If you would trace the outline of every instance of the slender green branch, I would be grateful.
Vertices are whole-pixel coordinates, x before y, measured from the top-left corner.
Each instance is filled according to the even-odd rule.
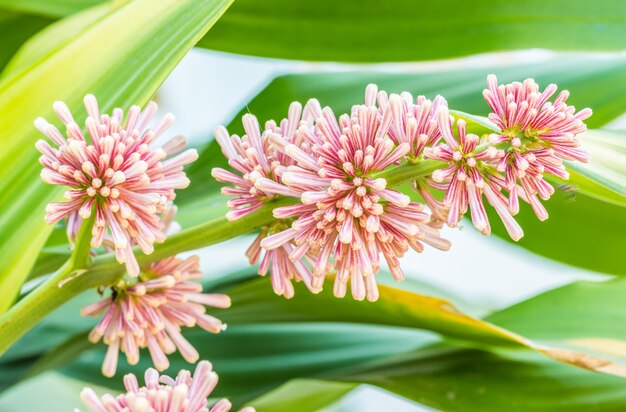
[[[113,253],[98,256],[87,266],[90,235],[92,222],[87,224],[81,230],[77,244],[71,257],[58,271],[20,301],[0,318],[0,355],[49,313],[83,291],[96,287],[114,284],[124,273],[124,267],[117,262]],[[283,198],[266,204],[258,210],[234,222],[230,222],[224,217],[215,219],[182,231],[171,236],[162,244],[156,245],[153,254],[144,255],[138,248],[134,251],[141,266],[183,252],[211,245],[242,235],[271,223],[274,219],[272,213],[274,208],[296,203],[297,199]],[[428,160],[395,166],[375,175],[376,178],[385,178],[391,187],[429,175],[435,170],[442,167],[443,162]],[[80,271],[87,268],[85,274]]]
[[[76,242],[70,257],[58,270],[8,311],[0,319],[0,356],[4,353],[14,342],[48,314],[65,302],[69,300],[77,294],[75,291],[66,289],[64,285],[71,281],[73,277],[80,278],[81,274],[86,273],[89,267],[90,253],[91,230],[95,219],[95,212],[91,218],[84,221],[79,231]]]
[[[85,269],[89,267],[91,255],[90,256],[91,250],[92,230],[95,220],[96,211],[92,211],[90,218],[86,220],[84,220],[78,232],[76,241],[69,260],[70,265],[74,270]]]
[[[387,187],[394,187],[404,183],[413,181],[417,178],[428,176],[435,170],[446,167],[446,163],[441,161],[433,160],[420,160],[416,162],[407,162],[400,165],[389,168],[382,172],[378,173],[371,177],[377,178],[381,177],[386,179],[387,183]]]

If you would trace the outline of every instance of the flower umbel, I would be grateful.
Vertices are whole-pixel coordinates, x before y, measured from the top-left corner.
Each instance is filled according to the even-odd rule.
[[[165,375],[161,375],[154,369],[150,368],[145,373],[145,386],[140,387],[137,379],[134,374],[125,375],[124,382],[126,392],[117,396],[106,394],[100,397],[90,388],[83,389],[80,396],[84,404],[93,412],[109,412],[113,411],[136,412],[158,412],[162,411],[175,412],[229,412],[233,405],[226,399],[222,399],[209,408],[208,399],[218,382],[218,376],[212,369],[211,363],[207,361],[200,361],[197,366],[192,376],[190,372],[186,370],[180,371],[175,379]],[[246,407],[240,412],[254,412],[254,408]]]
[[[337,297],[344,297],[349,280],[354,299],[375,301],[379,296],[374,276],[380,269],[380,254],[384,256],[394,277],[399,280],[404,277],[398,260],[410,247],[418,251],[423,250],[423,242],[445,249],[450,245],[439,238],[437,230],[428,226],[429,217],[420,204],[411,202],[407,195],[387,188],[385,179],[375,178],[374,174],[399,161],[408,153],[410,147],[407,142],[396,146],[387,134],[391,118],[389,110],[381,116],[377,107],[362,105],[353,107],[352,116],[342,115],[338,121],[330,108],[324,108],[313,129],[301,127],[297,132],[308,144],[310,151],[305,151],[279,136],[272,136],[273,142],[296,163],[282,173],[282,183],[301,194],[301,204],[274,209],[274,216],[279,219],[296,219],[289,229],[263,239],[260,246],[271,251],[291,241],[297,246],[288,256],[294,261],[308,253],[316,257],[314,265],[315,286],[320,288],[331,264],[332,254],[337,275],[333,291]]]
[[[523,235],[523,231],[507,208],[507,200],[501,193],[504,183],[503,179],[495,169],[495,164],[503,155],[502,151],[488,144],[479,146],[480,138],[473,134],[467,134],[465,121],[461,119],[457,121],[458,138],[453,135],[451,118],[447,109],[439,111],[439,124],[446,143],[425,150],[426,157],[448,163],[448,167],[434,171],[432,175],[433,182],[445,184],[436,186],[446,192],[443,202],[448,209],[447,220],[448,226],[455,227],[463,215],[470,209],[472,221],[475,228],[486,235],[490,234],[491,230],[483,201],[484,194],[489,204],[493,206],[502,220],[511,238],[518,241]]]
[[[111,288],[111,295],[100,301],[81,309],[82,316],[97,316],[104,313],[103,317],[89,335],[90,342],[96,343],[101,339],[109,346],[102,368],[102,373],[106,376],[113,376],[116,372],[119,351],[124,352],[129,364],[134,365],[139,361],[139,349],[148,347],[153,363],[158,370],[164,370],[170,366],[167,356],[178,349],[185,360],[191,363],[197,362],[199,356],[197,350],[181,335],[181,328],[197,326],[215,334],[226,328],[219,319],[205,313],[207,306],[221,308],[230,307],[230,299],[227,295],[202,293],[202,285],[195,282],[203,277],[199,269],[199,260],[196,255],[184,260],[174,257],[167,258],[147,266],[137,279],[123,280]]]
[[[139,274],[139,267],[130,247],[136,243],[146,255],[153,252],[153,242],[162,242],[165,238],[159,215],[175,197],[174,190],[188,187],[189,181],[183,171],[183,166],[192,162],[198,157],[194,148],[181,152],[187,143],[183,137],[176,137],[160,148],[150,149],[152,142],[170,127],[175,117],[168,113],[154,129],[149,129],[148,124],[156,112],[158,106],[151,102],[143,112],[138,106],[131,107],[124,122],[122,109],[114,109],[112,115],[100,114],[96,97],[87,94],[84,101],[88,116],[85,122],[86,135],[75,121],[68,107],[63,102],[55,102],[54,110],[66,127],[66,137],[55,127],[42,118],[35,120],[35,126],[59,148],[54,148],[42,139],[37,142],[36,147],[42,154],[40,161],[44,168],[40,175],[46,183],[70,187],[64,194],[65,202],[50,203],[46,210],[46,221],[51,224],[68,217],[68,234],[72,242],[80,223],[95,213],[95,221],[92,231],[92,247],[98,247],[111,238],[118,262],[126,264],[127,272],[132,276]]]
[[[270,135],[279,135],[297,146],[301,146],[303,142],[295,140],[295,133],[300,124],[312,126],[312,114],[319,105],[315,101],[305,107],[304,112],[300,103],[294,102],[290,105],[288,117],[281,122],[280,126],[273,121],[268,121],[262,134],[258,121],[254,115],[248,114],[243,116],[242,121],[246,134],[242,137],[235,135],[230,136],[224,126],[219,126],[215,131],[215,137],[228,161],[229,166],[242,175],[236,174],[221,168],[212,168],[212,176],[218,181],[231,184],[235,187],[222,187],[222,194],[236,197],[228,201],[228,207],[232,209],[226,216],[229,220],[234,221],[260,208],[264,203],[278,195],[294,197],[300,197],[298,193],[281,184],[280,176],[283,169],[294,163],[287,155],[277,150],[270,140]]]
[[[488,80],[488,87],[483,94],[492,111],[488,118],[501,129],[501,133],[492,135],[492,143],[505,148],[505,153],[496,168],[505,175],[506,188],[510,191],[509,207],[514,214],[519,210],[518,196],[530,204],[537,216],[542,220],[547,219],[548,213],[537,197],[546,200],[554,193],[554,189],[544,178],[544,174],[550,174],[566,180],[570,177],[563,164],[563,160],[587,162],[589,157],[586,152],[578,148],[580,144],[575,136],[587,130],[583,121],[592,115],[592,110],[587,108],[577,112],[574,107],[566,104],[569,93],[562,90],[552,102],[548,101],[558,88],[552,83],[542,92],[534,79],[526,79],[523,83],[517,82],[499,86],[495,75],[489,75]]]
[[[234,187],[222,187],[222,194],[237,197],[228,201],[228,205],[232,210],[225,216],[230,220],[236,220],[258,209],[267,201],[279,195],[299,198],[301,193],[284,185],[281,176],[288,166],[294,165],[295,161],[285,153],[281,152],[271,141],[271,136],[277,136],[301,150],[308,151],[308,145],[296,131],[300,127],[312,128],[314,116],[322,112],[317,100],[310,100],[303,110],[300,102],[293,102],[289,108],[288,117],[277,124],[273,121],[266,122],[263,134],[255,116],[248,114],[244,115],[242,120],[246,134],[242,137],[235,135],[229,136],[228,132],[221,126],[216,129],[215,135],[230,166],[242,175],[237,175],[224,169],[216,168],[212,170],[213,177],[220,182],[231,183]],[[269,227],[263,228],[246,253],[251,265],[260,261],[259,274],[265,276],[270,270],[273,289],[276,294],[291,298],[294,294],[292,281],[303,281],[312,292],[318,292],[319,288],[312,286],[313,277],[309,268],[302,260],[311,259],[307,256],[291,261],[288,257],[295,247],[290,241],[278,248],[264,251],[260,246],[262,239],[284,225],[274,224]]]

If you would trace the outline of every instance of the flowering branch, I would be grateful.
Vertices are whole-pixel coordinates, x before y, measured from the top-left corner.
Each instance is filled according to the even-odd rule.
[[[114,252],[95,257],[88,271],[68,280],[68,276],[76,270],[71,263],[72,258],[58,271],[22,299],[0,318],[0,355],[4,354],[8,348],[52,311],[79,294],[89,289],[116,284],[125,273],[124,268],[117,262]],[[149,255],[137,253],[137,258],[141,266],[186,251],[210,245],[247,233],[272,220],[272,210],[274,205],[270,204],[239,222],[233,223],[224,218],[218,218],[173,235],[164,243],[157,246],[153,254]]]
[[[201,293],[197,258],[179,259],[175,254],[214,244],[261,228],[246,254],[251,264],[259,263],[259,275],[270,274],[274,292],[290,299],[294,294],[293,281],[302,281],[313,294],[321,291],[328,272],[335,271],[334,296],[344,297],[349,289],[355,300],[378,300],[375,276],[380,270],[382,256],[396,281],[405,278],[399,260],[410,248],[421,253],[428,245],[446,251],[451,244],[438,234],[442,226],[454,227],[469,210],[474,227],[486,236],[492,232],[485,206],[493,206],[514,241],[524,235],[515,218],[521,200],[529,204],[541,221],[549,217],[539,199],[546,201],[555,190],[544,178],[544,174],[567,178],[563,160],[586,161],[588,157],[574,136],[587,129],[583,122],[592,112],[588,109],[577,112],[565,103],[567,92],[561,92],[552,103],[548,101],[557,89],[553,84],[541,93],[533,80],[501,86],[491,75],[484,96],[492,110],[487,123],[465,116],[481,135],[470,133],[466,120],[452,118],[444,97],[414,99],[408,92],[389,95],[370,84],[365,91],[365,103],[352,106],[351,113],[337,117],[313,98],[304,106],[292,102],[286,119],[266,122],[263,128],[252,114],[243,115],[244,136],[231,135],[221,126],[214,134],[231,169],[213,168],[213,178],[228,184],[221,193],[231,198],[227,215],[172,235],[167,231],[176,210],[168,206],[175,197],[174,191],[189,185],[182,167],[198,158],[194,150],[184,151],[185,139],[175,138],[158,149],[149,145],[171,125],[174,116],[167,114],[154,130],[146,128],[157,107],[151,103],[144,111],[132,106],[124,123],[121,109],[114,109],[112,116],[100,114],[94,96],[84,98],[88,116],[83,134],[66,105],[57,102],[54,108],[66,127],[67,140],[54,126],[39,118],[35,124],[58,148],[39,140],[43,181],[69,187],[64,202],[49,204],[46,217],[49,224],[67,217],[68,237],[77,246],[67,264],[0,318],[0,354],[49,312],[82,291],[101,285],[111,289],[111,295],[83,309],[83,315],[103,316],[90,335],[91,342],[102,340],[109,346],[102,370],[106,376],[114,375],[120,350],[132,365],[139,361],[139,349],[148,348],[155,366],[161,370],[169,365],[166,355],[178,350],[189,363],[198,360],[197,352],[181,334],[181,328],[197,325],[214,334],[222,330],[221,321],[205,313],[205,307],[228,307],[229,297]],[[410,181],[429,209],[393,188]],[[107,253],[89,261],[90,248],[103,247]],[[432,194],[431,189],[443,192],[443,201]]]
[[[21,300],[0,318],[0,356],[21,337],[52,311],[79,294],[89,289],[115,284],[124,274],[124,267],[117,262],[114,252],[94,257],[88,270],[78,276],[67,279],[77,268],[86,269],[85,265],[76,266],[72,263],[75,254],[54,274]],[[272,212],[275,208],[294,204],[298,200],[291,198],[280,198],[266,204],[256,211],[234,222],[230,221],[223,217],[217,218],[169,236],[164,243],[155,245],[154,253],[147,255],[138,250],[133,251],[140,266],[148,264],[183,252],[197,249],[219,243],[232,238],[249,233],[273,222]],[[391,167],[379,175],[399,185],[420,176],[427,176],[441,165],[436,160],[414,164],[408,164]],[[84,240],[76,244],[75,251],[89,249],[90,229],[86,226],[79,238]]]

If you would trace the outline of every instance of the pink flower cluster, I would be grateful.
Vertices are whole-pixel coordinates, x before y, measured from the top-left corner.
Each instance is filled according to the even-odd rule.
[[[216,138],[235,173],[217,168],[212,171],[215,179],[233,186],[223,188],[223,194],[236,197],[229,201],[229,220],[236,220],[248,215],[278,197],[297,198],[298,203],[273,209],[277,222],[262,230],[247,253],[251,263],[256,263],[265,249],[259,273],[265,275],[271,268],[273,288],[278,295],[293,296],[292,280],[301,281],[314,293],[321,291],[326,274],[335,272],[334,295],[344,297],[349,282],[353,298],[375,301],[379,297],[374,275],[379,272],[382,255],[396,281],[404,277],[399,261],[409,248],[421,252],[426,244],[445,250],[451,245],[439,236],[438,230],[444,222],[453,228],[469,210],[474,226],[487,236],[491,231],[484,200],[494,208],[512,239],[519,240],[524,232],[513,217],[519,210],[519,198],[529,203],[541,220],[548,216],[537,197],[546,200],[555,190],[544,180],[544,173],[567,179],[563,160],[588,160],[575,137],[586,129],[583,120],[591,115],[589,108],[576,113],[574,108],[565,104],[568,92],[563,92],[552,102],[547,102],[556,89],[552,84],[542,94],[533,80],[498,87],[495,76],[490,76],[484,95],[493,112],[489,117],[498,133],[482,137],[468,133],[465,120],[458,120],[455,133],[447,102],[439,95],[432,102],[421,95],[415,99],[407,92],[389,95],[372,84],[365,91],[365,104],[354,105],[349,113],[336,117],[330,108],[321,109],[316,99],[308,102],[301,117],[301,105],[297,102],[290,105],[289,116],[278,127],[270,120],[262,133],[255,116],[244,115],[245,136],[229,136],[224,128],[217,128]],[[410,178],[430,210],[388,186],[389,170],[405,163],[414,164],[436,160],[441,167],[424,176]],[[442,200],[436,198],[430,188],[445,192]]]
[[[299,102],[292,103],[289,108],[288,117],[277,124],[273,121],[267,121],[262,133],[257,118],[249,114],[243,116],[243,124],[246,134],[241,137],[234,135],[230,136],[224,127],[218,127],[215,132],[215,136],[230,167],[242,174],[238,175],[221,168],[214,168],[211,175],[217,180],[235,186],[222,188],[222,194],[237,197],[228,201],[228,206],[233,210],[225,216],[232,222],[260,208],[263,204],[279,195],[291,197],[300,197],[299,192],[282,184],[282,174],[288,167],[297,164],[290,156],[279,150],[270,141],[270,135],[280,135],[307,151],[307,143],[295,132],[300,128],[312,128],[314,118],[322,111],[317,101],[311,100],[304,109]],[[287,257],[292,253],[295,245],[287,243],[271,250],[262,250],[260,244],[262,239],[268,235],[283,230],[286,224],[277,223],[263,230],[251,245],[246,254],[251,264],[255,264],[260,261],[259,274],[265,276],[271,269],[271,280],[275,293],[289,298],[294,295],[292,280],[303,281],[312,291],[316,291],[310,271],[302,260],[291,260]],[[302,258],[310,260],[313,258],[305,254]]]
[[[175,117],[168,113],[154,129],[149,129],[148,124],[156,113],[157,105],[151,102],[143,112],[137,105],[131,107],[124,121],[122,109],[114,109],[111,116],[100,113],[96,99],[93,95],[86,95],[84,102],[88,115],[85,122],[86,135],[74,119],[68,107],[63,102],[55,102],[54,109],[66,128],[66,137],[55,127],[42,118],[35,120],[35,126],[55,144],[57,149],[41,139],[35,146],[42,154],[40,161],[44,168],[40,175],[46,183],[70,187],[64,194],[65,202],[50,203],[46,210],[46,222],[54,223],[64,218],[68,219],[68,236],[72,242],[83,220],[95,214],[91,244],[94,248],[108,242],[114,248],[118,262],[126,264],[127,273],[135,277],[139,272],[139,267],[132,251],[132,245],[138,245],[145,254],[153,252],[153,242],[162,242],[165,238],[159,215],[164,212],[169,202],[175,198],[174,190],[186,188],[190,182],[183,171],[183,167],[197,159],[197,152],[193,149],[181,152],[187,143],[183,137],[176,137],[160,148],[152,149],[149,145],[172,125]]]
[[[129,374],[124,377],[124,385],[127,392],[116,396],[106,394],[100,397],[90,388],[85,388],[81,393],[81,400],[92,412],[109,412],[113,411],[138,412],[155,412],[159,411],[178,412],[229,412],[233,405],[226,399],[220,400],[211,407],[208,407],[208,399],[218,382],[218,376],[212,369],[211,363],[207,361],[200,361],[197,366],[193,375],[187,370],[180,371],[175,379],[165,375],[161,375],[154,369],[148,369],[145,373],[145,386],[140,387],[135,375]],[[246,407],[239,412],[255,412],[253,407]]]
[[[498,85],[496,76],[490,75],[488,79],[488,88],[483,93],[485,99],[492,110],[488,118],[501,129],[500,133],[492,135],[490,144],[505,147],[505,154],[497,163],[497,170],[505,175],[504,187],[509,191],[509,208],[515,214],[519,209],[519,198],[530,204],[537,217],[541,220],[547,219],[548,213],[537,197],[547,201],[554,192],[554,188],[543,178],[547,174],[567,180],[569,175],[563,164],[563,160],[588,162],[588,154],[579,148],[580,143],[575,136],[587,130],[583,121],[592,115],[591,109],[586,108],[576,113],[575,107],[565,104],[570,92],[561,91],[553,101],[548,101],[558,88],[551,83],[542,93],[534,79],[527,79],[522,83],[516,82],[505,85]]]
[[[184,260],[174,257],[164,259],[145,267],[138,279],[122,280],[116,285],[111,287],[111,295],[98,302],[83,308],[81,312],[82,316],[97,316],[104,314],[101,320],[88,336],[91,343],[96,343],[102,339],[108,348],[101,372],[106,376],[113,376],[116,372],[119,351],[124,352],[129,364],[134,365],[139,361],[141,348],[147,348],[156,368],[161,371],[169,368],[169,362],[166,355],[174,352],[178,349],[184,359],[191,363],[197,362],[199,356],[198,351],[181,335],[181,328],[198,326],[212,333],[221,332],[226,326],[218,319],[205,313],[206,307],[227,308],[232,304],[227,295],[202,293],[202,285],[195,282],[203,277],[199,269],[199,260],[195,255]]]

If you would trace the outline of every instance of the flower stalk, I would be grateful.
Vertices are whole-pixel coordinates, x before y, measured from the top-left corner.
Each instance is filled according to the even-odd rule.
[[[72,290],[66,286],[72,284],[83,283],[81,278],[89,269],[91,261],[90,250],[91,232],[95,219],[95,215],[85,221],[78,233],[76,241],[70,257],[59,269],[31,292],[18,302],[0,318],[0,357],[6,350],[45,316],[64,303],[85,289],[77,290]]]

